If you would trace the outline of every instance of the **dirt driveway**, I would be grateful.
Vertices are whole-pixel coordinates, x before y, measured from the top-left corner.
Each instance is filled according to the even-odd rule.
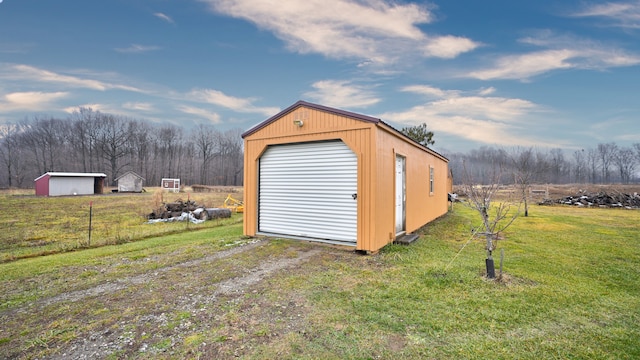
[[[343,248],[303,242],[262,240],[251,240],[227,249],[188,255],[171,253],[133,260],[127,259],[87,268],[66,269],[55,279],[34,279],[30,284],[9,284],[5,297],[21,289],[30,291],[34,299],[19,306],[0,310],[0,338],[6,339],[0,346],[0,358],[94,359],[119,358],[232,358],[251,353],[254,346],[285,341],[290,334],[307,336],[309,306],[308,299],[296,293],[296,283],[302,281],[306,272],[320,271],[328,263],[361,261],[365,258]],[[178,262],[172,261],[172,256],[183,259]],[[65,288],[62,293],[55,288]]]

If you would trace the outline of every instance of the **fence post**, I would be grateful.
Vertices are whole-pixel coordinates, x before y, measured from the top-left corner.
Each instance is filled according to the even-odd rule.
[[[92,201],[90,201],[90,207],[89,220],[88,237],[88,247],[90,247],[91,240],[92,224]]]

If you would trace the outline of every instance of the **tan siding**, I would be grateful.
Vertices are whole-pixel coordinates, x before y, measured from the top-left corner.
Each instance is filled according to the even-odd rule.
[[[369,230],[371,208],[369,201],[371,190],[369,184],[371,164],[370,150],[371,128],[375,125],[333,114],[304,108],[299,108],[275,121],[245,138],[245,198],[244,235],[255,236],[257,229],[257,198],[259,169],[258,164],[259,158],[269,145],[328,140],[341,140],[351,148],[358,158],[358,244],[356,249],[361,249],[363,242],[360,240],[369,237]],[[296,119],[302,119],[304,123],[302,127],[298,127],[292,122]]]
[[[392,241],[395,234],[395,162],[396,154],[406,157],[406,232],[412,232],[447,212],[448,164],[440,158],[407,141],[382,127],[377,130],[377,166],[376,176],[378,180],[375,195],[377,202],[375,220],[377,228],[376,235],[373,239],[372,248],[379,248]],[[430,195],[429,182],[429,167],[434,167],[434,193]]]
[[[301,106],[245,137],[245,167],[244,171],[245,195],[244,234],[251,236],[256,235],[257,220],[258,162],[261,155],[269,145],[341,139],[353,150],[358,159],[358,231],[357,250],[376,251],[395,239],[395,199],[394,195],[395,167],[395,154],[398,153],[406,157],[407,171],[407,204],[406,231],[411,232],[447,212],[447,192],[449,185],[447,162],[442,158],[408,141],[382,123],[377,124],[352,118],[331,112]],[[435,169],[435,186],[433,196],[429,192],[429,166]],[[301,128],[293,124],[296,119],[302,120],[304,124]]]

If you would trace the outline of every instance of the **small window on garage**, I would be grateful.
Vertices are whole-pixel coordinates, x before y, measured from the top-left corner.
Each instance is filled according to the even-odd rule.
[[[429,169],[429,190],[431,195],[433,195],[434,191],[434,169],[435,168],[431,167]]]

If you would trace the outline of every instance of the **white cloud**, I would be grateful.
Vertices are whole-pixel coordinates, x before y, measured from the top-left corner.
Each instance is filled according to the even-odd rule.
[[[301,53],[319,53],[331,58],[364,60],[377,65],[390,64],[407,55],[452,58],[464,52],[473,50],[479,45],[466,38],[451,36],[429,38],[417,25],[433,22],[433,16],[426,6],[380,0],[363,0],[359,1],[333,0],[284,1],[276,0],[202,0],[215,12],[247,20],[255,24],[260,28],[270,31],[286,43],[290,50]]]
[[[213,124],[219,124],[221,121],[220,115],[214,112],[205,109],[189,106],[183,105],[176,108],[180,111],[191,115],[195,115],[199,117],[204,118],[208,120]]]
[[[479,90],[478,94],[482,96],[486,96],[494,93],[497,90],[493,87],[487,87],[489,88],[484,88],[480,90]]]
[[[39,83],[53,83],[76,88],[85,88],[94,90],[103,91],[114,89],[136,92],[144,92],[141,90],[131,86],[106,82],[89,78],[84,78],[77,76],[61,74],[47,70],[37,68],[32,66],[19,64],[8,64],[5,71],[0,71],[0,79],[19,81],[31,81]]]
[[[118,52],[125,53],[141,53],[158,50],[161,48],[157,46],[142,45],[136,44],[131,44],[129,47],[125,48],[118,48],[114,49]]]
[[[636,29],[640,28],[640,1],[630,1],[628,2],[610,2],[590,4],[586,6],[582,9],[571,14],[569,16],[578,17],[596,17],[603,18],[612,22],[616,26],[627,28],[632,28]]]
[[[165,14],[160,12],[157,12],[153,14],[153,15],[160,19],[169,23],[174,23],[174,20],[169,16]]]
[[[510,98],[482,96],[473,95],[469,96],[458,90],[444,90],[429,86],[422,85],[406,86],[402,91],[411,92],[423,95],[428,99],[425,103],[411,108],[405,111],[389,112],[379,115],[380,118],[409,126],[421,124],[426,122],[429,129],[435,132],[451,135],[482,143],[508,145],[541,145],[540,140],[524,137],[518,134],[526,125],[526,118],[535,112],[540,111],[537,105],[527,100]],[[496,90],[490,87],[491,91],[483,89],[472,93],[491,93]]]
[[[86,71],[74,70],[72,75],[50,71],[27,65],[15,64],[0,64],[0,79],[0,83],[14,85],[34,87],[41,89],[50,85],[54,88],[63,90],[56,92],[24,93],[15,93],[12,98],[12,102],[0,100],[3,109],[19,109],[15,102],[20,101],[20,94],[31,94],[33,98],[37,94],[42,94],[43,98],[47,94],[63,94],[67,97],[77,97],[83,95],[76,92],[66,91],[75,88],[103,91],[114,90],[122,90],[145,94],[158,99],[164,103],[169,102],[181,104],[196,102],[217,105],[241,113],[257,113],[266,116],[272,116],[281,110],[276,107],[260,107],[253,104],[257,100],[253,98],[240,98],[227,95],[220,91],[209,89],[199,89],[184,94],[157,86],[149,86],[145,89],[108,81],[97,80],[93,77],[118,78],[113,74],[92,74]],[[135,101],[134,97],[131,101],[123,102],[120,106],[99,104],[90,104],[84,105],[100,111],[116,114],[126,114],[130,116],[137,116],[144,112],[151,112],[155,111],[153,102]],[[52,102],[62,97],[57,97],[50,100],[48,108],[42,110],[62,109],[69,113],[77,110],[77,106],[54,106]],[[184,109],[200,114],[204,117],[211,120],[219,119],[218,115],[207,114],[193,107],[185,106]],[[22,110],[30,111],[29,107]]]
[[[188,98],[192,100],[220,106],[239,112],[246,113],[259,113],[268,116],[274,115],[281,110],[279,108],[267,107],[257,107],[252,103],[256,100],[252,98],[240,98],[227,95],[220,91],[211,89],[198,89],[192,91],[188,94]]]
[[[424,55],[431,57],[448,58],[446,59],[454,58],[463,53],[471,51],[478,47],[480,43],[478,43],[466,38],[454,36],[443,36],[428,40],[428,42],[424,47]]]
[[[112,114],[115,113],[112,108],[107,105],[103,104],[95,103],[88,103],[80,105],[67,107],[63,109],[66,112],[70,114],[76,111],[79,111],[80,108],[89,108],[93,110],[94,111],[98,111],[104,113],[108,113]]]
[[[361,108],[370,106],[379,102],[380,98],[376,97],[372,92],[363,86],[355,85],[348,81],[344,80],[324,80],[315,82],[312,86],[315,90],[305,93],[304,96],[308,97],[319,103],[329,106],[340,108]]]
[[[135,102],[127,102],[122,105],[122,107],[126,109],[131,110],[150,112],[155,110],[153,104],[151,103]]]
[[[401,88],[401,91],[415,93],[423,95],[429,98],[446,98],[457,97],[460,92],[456,90],[444,90],[434,87],[427,85],[412,85]]]
[[[53,103],[58,100],[69,96],[67,92],[38,92],[15,92],[4,95],[2,100],[0,100],[0,111],[6,112],[23,110],[30,111],[39,111],[48,109],[51,105]]]
[[[483,70],[473,71],[468,74],[470,77],[483,80],[496,79],[526,79],[550,71],[560,69],[565,69],[575,67],[568,60],[575,56],[575,53],[569,50],[547,50],[521,55],[511,55],[502,57],[497,60],[494,67]]]
[[[461,91],[453,90],[444,90],[429,86],[419,85],[405,87],[401,89],[403,91],[424,94],[429,98],[433,95],[437,95],[437,99],[428,102],[428,107],[433,114],[444,115],[458,115],[511,122],[532,110],[536,109],[536,105],[526,100],[498,97],[474,96],[465,96]]]
[[[520,116],[524,115],[535,107],[531,102],[525,100],[496,97],[486,97],[470,96],[466,97],[451,98],[435,101],[430,104],[430,108],[435,112],[439,114],[448,114],[452,115],[461,114],[477,118],[485,118],[491,120],[499,120],[507,122],[512,122]]]
[[[603,70],[613,67],[632,66],[640,64],[640,56],[612,46],[569,36],[556,36],[549,32],[540,32],[536,36],[521,38],[520,42],[524,44],[542,47],[547,49],[516,55],[506,55],[497,58],[492,66],[484,69],[468,72],[466,76],[483,80],[498,79],[514,79],[525,80],[551,71],[563,69],[580,69]]]
[[[209,103],[218,105],[235,110],[239,110],[251,106],[251,100],[247,99],[239,98],[227,95],[220,91],[211,89],[203,89],[199,90],[194,90],[189,94],[197,100],[200,100]]]

